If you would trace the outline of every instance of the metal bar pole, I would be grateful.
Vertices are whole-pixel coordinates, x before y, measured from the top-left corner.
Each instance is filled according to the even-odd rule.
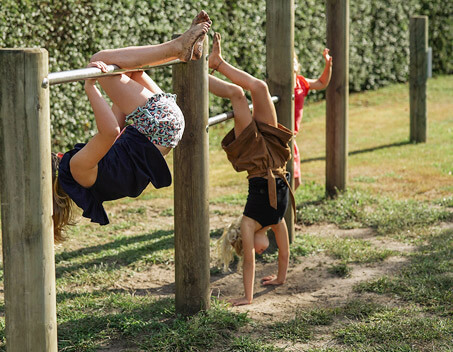
[[[206,127],[207,132],[209,128],[209,127],[228,120],[234,117],[234,111],[230,111],[217,115],[214,116],[208,119],[209,123]],[[277,96],[272,96],[271,98],[274,104],[275,104],[279,101],[279,97]],[[252,104],[249,104],[249,109],[252,110],[253,106]]]
[[[73,70],[63,71],[59,72],[49,73],[47,77],[43,79],[42,83],[42,87],[46,88],[51,85],[54,85],[64,83],[74,82],[91,78],[95,78],[103,76],[109,76],[123,73],[128,72],[132,72],[148,70],[154,68],[172,65],[177,64],[181,62],[180,60],[174,60],[163,64],[143,66],[143,67],[131,69],[122,69],[115,65],[108,65],[109,72],[103,73],[100,69],[92,67]]]

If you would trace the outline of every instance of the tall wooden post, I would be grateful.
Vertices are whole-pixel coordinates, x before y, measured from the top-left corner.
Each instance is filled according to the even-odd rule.
[[[410,20],[410,64],[409,73],[410,107],[410,141],[417,143],[426,142],[427,136],[427,115],[426,90],[428,58],[428,20],[427,16],[413,16]]]
[[[2,238],[4,273],[6,328],[6,342],[8,351],[57,351],[55,272],[53,238],[51,168],[49,90],[41,88],[41,82],[48,72],[48,55],[45,49],[0,49],[0,184],[2,223]]]
[[[348,131],[349,76],[349,0],[327,0],[326,5],[327,29],[327,45],[333,58],[332,75],[331,80],[326,92],[326,193],[330,196],[334,196],[338,190],[346,190],[347,181],[348,147],[347,148]]]
[[[173,66],[173,89],[177,97],[177,102],[185,116],[185,129],[183,138],[174,152],[174,217],[175,239],[175,258],[176,312],[186,315],[192,315],[201,310],[209,308],[210,264],[209,245],[210,240],[209,233],[208,167],[208,157],[209,143],[206,128],[209,116],[208,105],[208,67],[206,57],[208,49],[208,41],[206,37],[203,49],[203,57],[199,60]]]
[[[294,21],[295,15],[294,0],[267,0],[266,43],[267,81],[271,95],[278,96],[280,100],[276,105],[277,114],[279,123],[294,132],[294,72],[293,68],[294,50]],[[285,218],[288,228],[290,243],[294,238],[294,218],[293,209],[289,206]],[[287,164],[287,169],[291,174],[290,186],[294,189],[294,161],[293,155]],[[291,150],[294,150],[293,139],[290,144]]]

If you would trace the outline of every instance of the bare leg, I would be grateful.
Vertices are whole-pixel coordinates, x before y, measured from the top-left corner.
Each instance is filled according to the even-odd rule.
[[[125,125],[125,119],[126,115],[114,104],[112,106],[112,110],[115,116],[117,121],[118,121],[118,125],[120,129],[123,129]]]
[[[137,107],[145,105],[148,100],[153,94],[152,92],[137,82],[126,75],[116,75],[114,76],[109,76],[97,79],[98,81],[115,106],[124,114],[127,115],[133,112]]]
[[[154,94],[160,93],[164,92],[161,89],[150,76],[143,71],[138,71],[140,72],[133,72],[130,77],[133,80],[137,82],[149,90]]]
[[[295,190],[300,186],[301,182],[301,178],[299,177],[295,178],[294,179],[294,190]]]
[[[245,72],[236,68],[225,61],[221,54],[221,38],[219,33],[215,33],[212,51],[209,57],[209,67],[216,70],[232,81],[234,83],[240,86],[244,89],[250,91],[252,99],[253,109],[252,118],[258,121],[277,127],[277,118],[276,111],[269,92],[267,85],[264,81],[260,80]]]
[[[249,109],[247,100],[241,87],[234,84],[229,83],[210,75],[209,78],[209,88],[210,92],[217,96],[224,98],[230,99],[233,107],[235,126],[234,124],[235,137],[237,138],[244,129],[249,125],[252,120],[252,116]]]
[[[183,61],[187,61],[191,60],[195,45],[201,36],[205,35],[208,31],[210,27],[210,22],[204,22],[190,26],[192,27],[179,37],[170,41],[161,44],[153,45],[128,47],[124,48],[103,50],[97,53],[91,58],[90,62],[97,61],[102,61],[108,64],[114,64],[126,69],[165,63],[177,59]]]
[[[117,117],[119,113],[126,115],[132,112],[139,106],[143,106],[152,95],[163,92],[162,91],[159,86],[144,72],[132,72],[119,75],[100,78],[98,80],[101,85],[114,104],[112,108],[114,112]],[[116,112],[113,108],[115,106]]]

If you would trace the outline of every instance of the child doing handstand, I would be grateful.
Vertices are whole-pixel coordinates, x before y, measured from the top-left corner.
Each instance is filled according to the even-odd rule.
[[[144,71],[102,77],[97,80],[113,103],[111,108],[97,87],[95,79],[86,79],[85,90],[93,110],[98,131],[94,137],[85,144],[78,144],[71,150],[62,155],[52,154],[53,177],[54,237],[56,241],[62,240],[62,229],[72,221],[72,212],[73,200],[83,211],[83,216],[89,218],[94,222],[104,225],[110,223],[103,207],[102,202],[128,196],[136,197],[151,183],[157,188],[169,186],[171,182],[171,175],[164,157],[176,146],[182,137],[185,125],[183,116],[173,94],[164,93]],[[164,63],[177,59],[184,61],[200,58],[204,38],[210,27],[211,22],[206,12],[201,11],[194,19],[190,28],[178,38],[161,44],[99,51],[91,59],[88,67],[96,67],[107,73],[107,65],[114,64],[125,69]]]
[[[209,67],[227,77],[233,83],[229,83],[209,75],[209,91],[217,96],[230,99],[234,113],[234,127],[222,141],[222,146],[236,171],[248,171],[249,188],[247,202],[239,226],[238,236],[228,239],[226,233],[219,241],[226,241],[226,246],[227,253],[233,246],[243,258],[243,271],[244,297],[230,301],[234,305],[243,305],[252,303],[255,274],[255,253],[261,253],[270,245],[265,232],[270,228],[274,231],[278,247],[278,271],[276,276],[272,275],[262,278],[263,285],[280,285],[285,282],[289,263],[289,243],[287,226],[283,217],[288,205],[289,193],[288,174],[285,167],[290,155],[288,143],[292,137],[291,131],[277,123],[276,111],[266,83],[234,67],[224,60],[221,54],[220,34],[215,33],[212,52],[209,57]],[[251,93],[253,112],[251,113],[243,89]],[[235,225],[231,231],[235,233]]]

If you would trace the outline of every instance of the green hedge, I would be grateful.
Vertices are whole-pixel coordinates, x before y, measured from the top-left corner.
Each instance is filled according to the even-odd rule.
[[[100,2],[89,0],[38,1],[24,0],[2,0],[0,11],[0,47],[45,47],[49,52],[50,72],[84,67],[93,53],[105,48],[150,44],[169,40],[174,33],[180,33],[186,29],[199,9],[206,9],[213,19],[213,30],[223,33],[223,55],[234,64],[259,77],[265,78],[265,38],[266,2],[262,0],[239,1],[235,0],[216,1],[200,0],[195,1],[165,0],[163,6],[160,0],[108,0]],[[453,41],[451,22],[452,3],[439,0],[366,0],[350,2],[350,91],[373,89],[395,82],[407,82],[408,68],[408,54],[409,18],[411,14],[427,14],[430,18],[430,44],[433,48],[434,58],[434,73],[443,74],[453,72],[451,60],[448,55]],[[84,85],[80,82],[51,87],[51,108],[52,130],[54,149],[60,149],[79,141],[87,139],[95,130],[91,110],[82,90]],[[318,77],[323,68],[322,49],[326,46],[325,2],[316,0],[296,1],[296,24],[295,37],[296,53],[301,60],[303,74],[309,77]],[[171,90],[171,68],[153,70],[151,74],[164,90]],[[211,115],[230,108],[225,102],[212,98]],[[311,95],[310,99],[318,99],[322,97],[322,93]]]

